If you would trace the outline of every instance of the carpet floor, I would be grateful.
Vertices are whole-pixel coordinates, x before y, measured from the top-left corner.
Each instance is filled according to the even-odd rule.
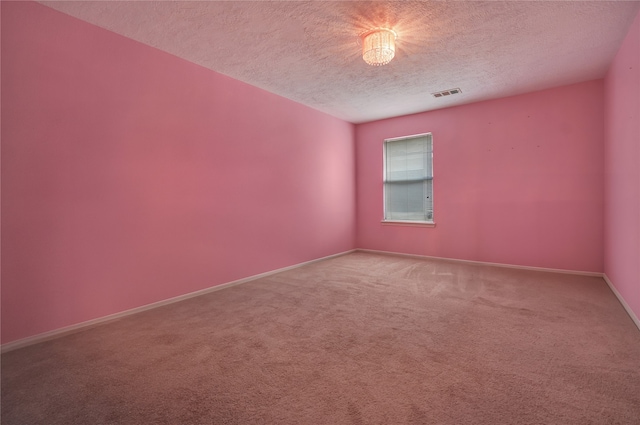
[[[5,353],[1,360],[1,415],[3,424],[91,424],[520,424],[640,424],[640,333],[602,278],[531,271],[355,252],[127,317],[77,333]]]

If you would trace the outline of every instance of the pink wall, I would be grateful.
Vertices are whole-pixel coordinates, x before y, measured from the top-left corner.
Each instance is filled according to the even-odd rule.
[[[582,271],[602,272],[603,268],[603,165],[602,160],[603,118],[603,81],[599,80],[544,91],[363,124],[356,126],[357,186],[357,246],[362,248],[450,258]],[[431,131],[434,139],[434,228],[401,227],[381,224],[383,213],[382,182],[382,145],[384,139]]]
[[[263,272],[352,249],[355,242],[355,158],[353,125],[242,83],[34,3],[2,1],[2,343],[8,342]]]
[[[604,272],[639,319],[640,317],[640,15],[639,13],[619,50],[605,78],[605,207]]]

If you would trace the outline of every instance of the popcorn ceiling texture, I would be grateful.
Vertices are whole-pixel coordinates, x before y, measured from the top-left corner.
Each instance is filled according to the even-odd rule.
[[[373,2],[277,1],[193,2],[187,1],[43,2],[47,6],[245,82],[351,122],[358,123],[539,90],[603,77],[640,7],[640,2],[518,2],[514,1],[494,2]],[[357,35],[375,26],[389,26],[398,33],[396,58],[385,67],[370,67],[362,59]],[[462,88],[462,94],[435,100],[429,93],[457,87]]]

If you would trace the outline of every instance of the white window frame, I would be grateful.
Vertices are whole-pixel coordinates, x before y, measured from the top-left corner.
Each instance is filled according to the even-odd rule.
[[[432,133],[423,133],[414,135],[385,139],[383,145],[383,217],[382,224],[417,226],[422,226],[431,227],[435,226],[434,218],[433,189],[433,137]],[[424,159],[430,163],[425,167],[431,170],[431,175],[426,175],[425,180],[431,180],[431,186],[430,193],[426,194],[424,205],[424,219],[406,219],[388,218],[391,214],[386,210],[388,209],[387,198],[387,186],[388,182],[387,169],[387,148],[388,144],[395,142],[425,137],[428,138],[428,146],[431,148],[427,150],[427,157]],[[426,198],[430,198],[431,209],[429,210],[426,202]]]

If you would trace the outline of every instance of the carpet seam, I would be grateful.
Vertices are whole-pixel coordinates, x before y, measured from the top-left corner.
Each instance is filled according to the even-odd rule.
[[[382,254],[406,257],[410,258],[429,259],[448,261],[458,263],[476,265],[483,265],[514,269],[566,274],[584,276],[603,277],[604,273],[600,272],[581,271],[564,269],[559,269],[540,267],[508,264],[504,263],[498,263],[450,258],[415,254],[400,253],[396,252],[357,248],[355,252],[361,252]]]
[[[605,273],[546,268],[538,267],[515,265],[468,260],[412,254],[358,248],[354,251],[359,252],[398,256],[412,258],[443,260],[457,263],[483,265],[515,269],[574,275],[583,276],[601,277],[606,283],[632,321],[640,332],[640,320],[633,311],[618,291]]]

